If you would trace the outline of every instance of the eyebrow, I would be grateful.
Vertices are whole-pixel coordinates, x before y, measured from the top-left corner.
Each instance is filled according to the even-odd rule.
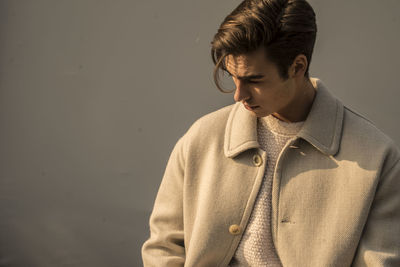
[[[254,75],[240,76],[236,76],[236,78],[242,80],[246,80],[259,79],[264,78],[264,75],[260,74],[256,74]],[[233,76],[227,69],[226,71],[229,75]]]

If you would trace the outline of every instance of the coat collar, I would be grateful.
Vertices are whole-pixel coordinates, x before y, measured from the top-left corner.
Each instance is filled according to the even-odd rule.
[[[344,108],[341,102],[333,96],[319,79],[311,78],[313,84],[317,91],[312,107],[302,128],[297,135],[297,137],[304,139],[326,155],[335,155],[338,151],[341,138],[343,118],[343,112]],[[225,132],[224,151],[226,156],[232,158],[244,151],[253,148],[259,148],[259,144],[257,140],[257,117],[253,115],[250,111],[246,110],[241,103],[236,103],[229,115]]]

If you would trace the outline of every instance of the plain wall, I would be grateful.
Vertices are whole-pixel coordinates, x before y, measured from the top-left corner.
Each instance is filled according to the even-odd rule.
[[[127,1],[84,0],[58,1],[51,0],[23,1],[0,0],[0,266],[108,266],[141,266],[140,247],[148,235],[148,220],[159,184],[170,152],[175,143],[194,121],[202,115],[234,102],[232,94],[222,94],[215,87],[212,80],[212,63],[210,57],[210,41],[223,19],[240,1],[183,0],[155,1],[143,0]],[[324,1],[311,0],[317,14],[318,36],[310,74],[323,80],[329,89],[348,105],[371,119],[400,145],[398,65],[400,58],[399,14],[400,0],[346,0]]]

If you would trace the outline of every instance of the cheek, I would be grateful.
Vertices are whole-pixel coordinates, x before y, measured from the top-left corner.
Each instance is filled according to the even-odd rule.
[[[269,88],[262,88],[256,87],[258,88],[255,88],[253,92],[254,92],[253,97],[257,102],[269,102],[275,98],[274,94],[273,94],[271,89]]]
[[[278,83],[280,84],[273,83],[269,83],[269,84],[265,82],[254,87],[253,93],[253,97],[263,102],[267,102],[271,105],[275,106],[276,105],[285,105],[286,102],[290,102],[294,96],[294,92],[293,88],[290,83]]]
[[[275,90],[273,85],[267,82],[262,82],[264,83],[255,84],[253,88],[254,95],[258,97],[263,98],[271,97],[274,93]]]
[[[282,98],[287,99],[285,100],[289,101],[295,97],[295,90],[293,85],[289,82],[284,84],[279,88],[279,96]]]

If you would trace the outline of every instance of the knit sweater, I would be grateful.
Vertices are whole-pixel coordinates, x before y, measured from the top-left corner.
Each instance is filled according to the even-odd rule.
[[[277,159],[280,153],[287,142],[295,136],[302,126],[304,122],[288,123],[282,121],[271,115],[270,116],[259,118],[257,124],[258,141],[262,150],[267,151],[267,160],[262,184],[256,199],[254,207],[247,226],[237,249],[229,265],[230,267],[243,266],[250,266],[254,267],[263,266],[281,266],[280,260],[276,252],[272,238],[271,229],[271,196],[273,177]]]

